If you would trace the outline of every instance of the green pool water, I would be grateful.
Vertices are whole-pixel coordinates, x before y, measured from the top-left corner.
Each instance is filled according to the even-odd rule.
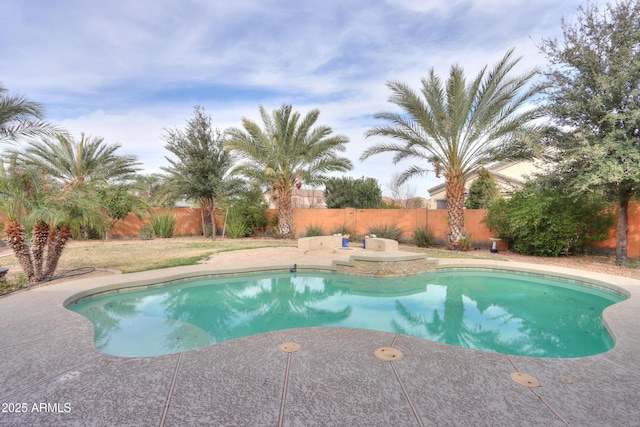
[[[624,298],[618,294],[593,287],[541,276],[481,270],[446,270],[427,274],[397,278],[376,278],[349,276],[332,273],[274,273],[198,279],[132,291],[125,291],[92,297],[70,305],[70,309],[87,317],[94,325],[96,347],[105,353],[122,356],[149,356],[173,353],[270,331],[317,326],[349,327],[394,332],[462,347],[515,355],[560,358],[585,356],[605,352],[613,347],[613,342],[602,322],[602,310]]]

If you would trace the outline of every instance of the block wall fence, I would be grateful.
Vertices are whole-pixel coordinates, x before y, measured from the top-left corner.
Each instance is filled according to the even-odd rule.
[[[414,229],[422,227],[428,229],[436,239],[444,240],[447,227],[447,210],[435,210],[423,208],[415,209],[348,209],[294,209],[293,216],[294,227],[297,238],[304,234],[308,225],[321,226],[326,234],[337,228],[344,226],[353,231],[356,236],[363,236],[369,233],[369,227],[376,225],[395,224],[404,230],[403,238],[411,238]],[[177,217],[175,235],[180,236],[197,235],[202,234],[200,210],[195,208],[158,208],[153,211],[172,211]],[[473,247],[489,247],[490,243],[488,239],[495,236],[482,221],[486,214],[486,210],[465,210],[465,229],[473,236]],[[629,211],[628,256],[634,258],[640,258],[640,202],[631,202]],[[148,218],[139,219],[131,213],[127,218],[115,224],[110,233],[111,238],[137,238],[140,234],[140,227],[150,223]],[[616,241],[616,230],[614,225],[607,240],[596,245],[605,251],[615,251]],[[223,227],[224,217],[216,217],[216,225],[219,230]],[[506,249],[504,242],[499,242],[499,249]],[[275,215],[276,210],[269,210],[269,216]]]

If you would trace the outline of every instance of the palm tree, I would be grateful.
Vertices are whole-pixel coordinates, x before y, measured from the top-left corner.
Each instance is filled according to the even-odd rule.
[[[461,241],[466,235],[464,228],[464,201],[465,183],[469,176],[485,165],[498,161],[527,159],[532,157],[537,127],[531,122],[541,117],[541,110],[528,105],[541,90],[540,86],[529,84],[537,72],[533,71],[514,77],[508,76],[521,58],[512,59],[513,50],[509,50],[489,73],[485,66],[473,81],[467,84],[463,69],[457,65],[452,66],[449,76],[445,83],[431,70],[428,78],[422,78],[421,96],[404,83],[394,81],[387,84],[393,93],[389,101],[399,106],[404,112],[382,112],[375,114],[375,118],[386,120],[391,124],[372,128],[366,132],[366,137],[377,136],[389,137],[400,142],[382,143],[372,146],[362,154],[361,161],[382,152],[395,152],[394,164],[406,159],[416,159],[432,165],[438,177],[442,172],[446,181],[446,192],[449,227],[448,236],[451,248],[458,249]],[[401,183],[414,176],[426,174],[429,170],[415,163],[401,174]]]
[[[86,224],[102,226],[105,219],[100,206],[96,202],[97,198],[87,194],[86,188],[73,188],[63,191],[57,183],[51,181],[49,177],[33,169],[18,167],[14,158],[7,168],[4,163],[0,163],[0,209],[7,217],[7,224],[5,230],[7,241],[19,262],[30,283],[36,283],[52,277],[55,272],[61,255],[74,227]],[[27,232],[31,228],[32,241],[30,245]]]
[[[335,152],[344,152],[348,137],[341,135],[332,135],[332,129],[327,126],[314,127],[319,115],[319,110],[315,109],[309,112],[302,120],[299,113],[292,113],[292,105],[284,105],[270,114],[260,105],[260,112],[263,124],[263,129],[253,121],[243,117],[243,129],[232,128],[227,131],[228,140],[225,146],[242,154],[247,161],[236,166],[230,173],[243,175],[256,180],[269,188],[278,209],[278,236],[282,238],[293,238],[292,213],[293,209],[292,200],[293,187],[301,185],[303,181],[310,185],[320,185],[326,179],[329,172],[350,170],[352,165],[349,159],[338,156]]]
[[[0,142],[10,142],[25,137],[31,137],[45,135],[52,135],[57,131],[55,127],[44,121],[44,110],[41,104],[28,100],[23,96],[7,94],[8,90],[0,84]]]
[[[133,179],[135,172],[139,170],[137,158],[131,155],[118,155],[114,153],[120,148],[120,144],[105,144],[103,138],[87,136],[82,132],[80,138],[77,142],[72,136],[65,134],[58,134],[53,138],[36,141],[30,141],[28,145],[22,149],[9,150],[10,154],[17,155],[18,162],[25,167],[32,167],[60,181],[67,187],[83,186],[91,182],[100,182],[107,183],[114,181]]]

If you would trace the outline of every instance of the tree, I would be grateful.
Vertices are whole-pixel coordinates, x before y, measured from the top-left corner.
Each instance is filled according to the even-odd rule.
[[[34,140],[29,142],[24,148],[16,148],[9,151],[10,155],[16,155],[19,164],[23,167],[33,168],[56,179],[67,187],[85,186],[91,183],[107,183],[133,179],[136,171],[140,169],[136,156],[130,155],[119,155],[115,153],[121,146],[117,144],[106,144],[103,138],[87,136],[82,132],[80,139],[76,141],[72,136],[65,134],[58,134],[54,137],[38,141]]]
[[[382,207],[382,195],[381,190],[376,179],[363,177],[356,179],[349,177],[333,177],[326,180],[324,194],[327,208],[342,208],[377,209]]]
[[[221,199],[233,193],[242,183],[235,179],[230,179],[229,172],[235,161],[229,150],[223,147],[224,139],[221,132],[212,128],[211,116],[206,114],[205,109],[200,106],[195,106],[192,118],[188,121],[185,129],[166,130],[163,139],[166,143],[165,148],[174,155],[176,159],[165,157],[172,166],[161,168],[169,174],[167,178],[169,192],[181,197],[196,201],[202,209],[202,229],[204,234],[206,228],[205,223],[209,221],[212,225],[212,239],[216,238],[214,213]]]
[[[540,87],[531,84],[535,71],[514,77],[508,76],[520,59],[513,59],[513,50],[509,50],[490,72],[484,67],[471,82],[467,84],[463,69],[457,65],[453,66],[445,83],[431,70],[428,78],[422,78],[421,96],[404,83],[393,81],[386,85],[393,91],[389,101],[399,106],[404,112],[382,112],[375,114],[375,118],[385,120],[391,124],[372,128],[365,133],[367,137],[378,136],[387,137],[401,142],[381,143],[370,147],[360,156],[363,160],[380,153],[395,152],[394,164],[406,159],[414,159],[431,164],[438,177],[443,172],[446,182],[446,192],[449,229],[448,236],[451,248],[458,249],[461,241],[465,236],[464,223],[464,201],[465,183],[469,176],[485,165],[496,161],[519,160],[533,157],[537,128],[531,122],[541,116],[540,108],[523,108],[539,93]],[[426,174],[429,170],[415,163],[401,174],[401,183],[414,176]]]
[[[35,283],[51,278],[54,274],[63,251],[75,227],[87,224],[97,227],[102,227],[106,220],[95,196],[89,193],[86,187],[70,187],[65,189],[47,176],[32,168],[18,167],[14,157],[8,167],[0,162],[0,210],[8,217],[5,232],[7,241],[19,262],[30,283]],[[31,229],[31,244],[29,243],[27,233]]]
[[[485,221],[491,230],[497,233],[498,237],[504,239],[514,251],[524,254],[540,256],[551,256],[568,255],[584,251],[593,242],[605,240],[613,223],[611,213],[606,202],[594,193],[582,195],[577,198],[569,193],[551,177],[542,177],[535,181],[529,182],[521,189],[513,193],[510,199],[501,199],[490,207]]]
[[[169,181],[168,176],[160,173],[153,173],[155,174],[143,175],[137,175],[135,178],[135,194],[148,205],[154,207],[172,207],[182,196],[173,194],[168,181]]]
[[[29,100],[23,96],[17,95],[8,95],[8,90],[0,84],[0,142],[14,142],[19,139],[54,134],[58,130],[53,126],[44,120],[44,109],[42,105]]]
[[[399,203],[403,209],[418,208],[422,207],[421,200],[415,196],[416,190],[415,186],[411,186],[405,181],[401,181],[401,173],[394,173],[387,184],[387,188],[390,192],[393,198],[392,205]]]
[[[229,138],[226,146],[242,155],[246,161],[237,165],[232,172],[255,180],[268,187],[278,207],[278,235],[282,238],[292,238],[294,233],[292,219],[292,194],[294,186],[299,185],[304,181],[308,185],[322,185],[327,178],[326,173],[338,171],[342,172],[350,170],[352,165],[349,159],[338,156],[337,152],[344,152],[348,137],[341,135],[332,135],[332,129],[327,126],[314,126],[319,116],[319,110],[311,110],[302,120],[298,112],[292,113],[292,105],[284,105],[270,114],[260,105],[263,128],[247,118],[243,118],[243,128],[230,128],[227,134]]]
[[[491,173],[486,168],[482,168],[477,171],[478,178],[471,184],[466,202],[465,203],[465,208],[470,209],[488,209],[500,196],[500,191],[497,182]]]
[[[600,10],[594,3],[579,8],[576,23],[562,21],[563,40],[545,39],[540,47],[551,63],[546,75],[550,84],[547,94],[547,106],[558,130],[549,140],[556,163],[555,173],[561,177],[564,185],[572,188],[576,194],[596,193],[617,204],[617,231],[616,262],[623,265],[627,264],[628,205],[640,186],[640,3],[636,0],[621,0]]]
[[[109,230],[119,221],[127,217],[129,213],[133,213],[140,219],[145,212],[148,206],[146,202],[135,193],[135,187],[127,183],[120,183],[116,184],[101,185],[97,187],[97,191],[100,203],[103,208],[110,219],[104,231],[105,241],[109,238]]]

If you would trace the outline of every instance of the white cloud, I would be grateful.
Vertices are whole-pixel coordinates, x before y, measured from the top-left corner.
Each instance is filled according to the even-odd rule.
[[[371,114],[395,108],[387,102],[389,92],[384,83],[391,79],[403,81],[418,89],[421,80],[432,66],[440,76],[448,74],[451,65],[458,62],[471,77],[485,65],[497,62],[511,46],[523,57],[519,70],[545,65],[532,40],[558,35],[562,15],[571,15],[583,0],[526,2],[511,0],[368,0],[308,2],[273,0],[198,1],[158,0],[134,1],[62,0],[57,2],[5,0],[0,18],[0,40],[12,40],[0,45],[0,80],[10,91],[21,93],[46,105],[49,116],[77,135],[82,132],[104,137],[108,143],[121,143],[125,152],[138,155],[150,172],[165,164],[161,135],[164,127],[183,126],[195,103],[205,106],[217,127],[239,126],[242,116],[258,121],[258,105],[271,109],[290,102],[302,114],[312,108],[321,109],[320,122],[352,138],[347,152],[355,164],[352,176],[374,176],[384,188],[390,176],[402,168],[391,165],[391,156],[377,156],[361,163],[358,159],[362,151],[375,141],[364,139],[364,131],[373,124]],[[438,182],[432,177],[415,182],[419,195],[427,196],[425,188]]]

